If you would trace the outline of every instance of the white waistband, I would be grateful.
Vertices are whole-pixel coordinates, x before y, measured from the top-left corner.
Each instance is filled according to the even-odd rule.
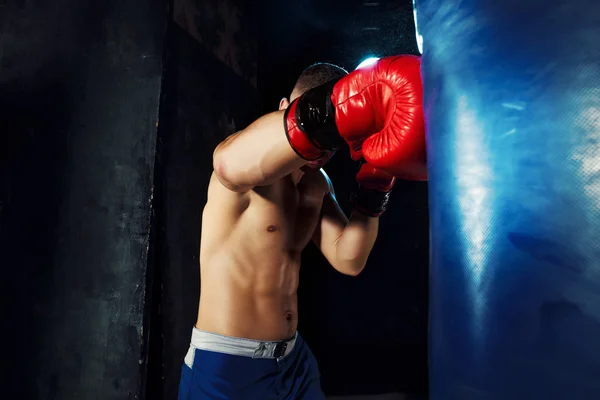
[[[298,335],[297,332],[292,339],[281,341],[264,341],[249,339],[226,336],[199,330],[194,328],[192,333],[191,346],[198,349],[235,355],[256,358],[282,358],[289,354],[295,346]]]

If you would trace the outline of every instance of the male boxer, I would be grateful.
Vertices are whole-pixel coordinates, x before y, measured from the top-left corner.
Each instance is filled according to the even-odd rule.
[[[324,400],[316,360],[297,332],[297,293],[301,252],[311,239],[334,268],[344,274],[354,276],[362,271],[377,236],[379,216],[384,212],[395,178],[382,169],[404,178],[426,180],[419,58],[411,56],[383,58],[377,64],[349,73],[331,64],[316,64],[301,75],[290,97],[281,101],[280,110],[263,116],[242,131],[225,139],[214,151],[214,172],[208,188],[208,200],[204,209],[200,252],[201,292],[197,322],[192,334],[191,348],[184,359],[179,399],[302,400]],[[363,163],[356,177],[360,186],[349,220],[337,204],[331,183],[320,167],[335,151],[348,145],[353,158]]]

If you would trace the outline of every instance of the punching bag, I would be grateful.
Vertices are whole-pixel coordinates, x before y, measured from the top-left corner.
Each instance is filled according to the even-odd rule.
[[[600,399],[600,44],[600,2],[596,0],[416,0],[417,27],[423,46],[422,68],[427,131],[430,186],[431,241],[430,298],[430,391],[432,400],[477,399],[544,400]]]

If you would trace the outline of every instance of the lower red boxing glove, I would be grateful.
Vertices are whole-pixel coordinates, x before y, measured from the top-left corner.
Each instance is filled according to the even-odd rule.
[[[356,177],[359,186],[353,204],[356,211],[371,217],[379,217],[386,211],[392,189],[395,183],[395,177],[367,163],[363,163]]]
[[[401,178],[419,180],[427,180],[425,148],[425,140],[420,69],[420,57],[409,55],[382,58],[372,65],[360,68],[340,79],[309,90],[293,102],[286,110],[284,121],[286,134],[292,148],[304,159],[311,161],[321,158],[324,152],[338,149],[346,143],[349,147],[353,159],[358,160],[362,158],[372,165]]]

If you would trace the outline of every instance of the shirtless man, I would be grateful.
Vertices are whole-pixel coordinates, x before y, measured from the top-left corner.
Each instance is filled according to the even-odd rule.
[[[301,253],[311,239],[334,268],[343,274],[357,276],[363,269],[377,236],[379,216],[384,212],[395,178],[375,166],[384,167],[397,176],[410,179],[426,179],[419,65],[417,56],[383,58],[376,65],[349,73],[331,64],[315,64],[301,75],[288,100],[282,98],[278,111],[265,115],[243,130],[226,138],[214,151],[214,171],[208,189],[208,200],[204,209],[200,251],[201,291],[197,321],[182,371],[179,399],[318,400],[325,398],[320,388],[320,376],[315,358],[297,332],[297,294]],[[337,204],[331,183],[321,167],[346,142],[354,158],[363,162],[357,177],[360,189],[354,204],[355,210],[348,219]]]

